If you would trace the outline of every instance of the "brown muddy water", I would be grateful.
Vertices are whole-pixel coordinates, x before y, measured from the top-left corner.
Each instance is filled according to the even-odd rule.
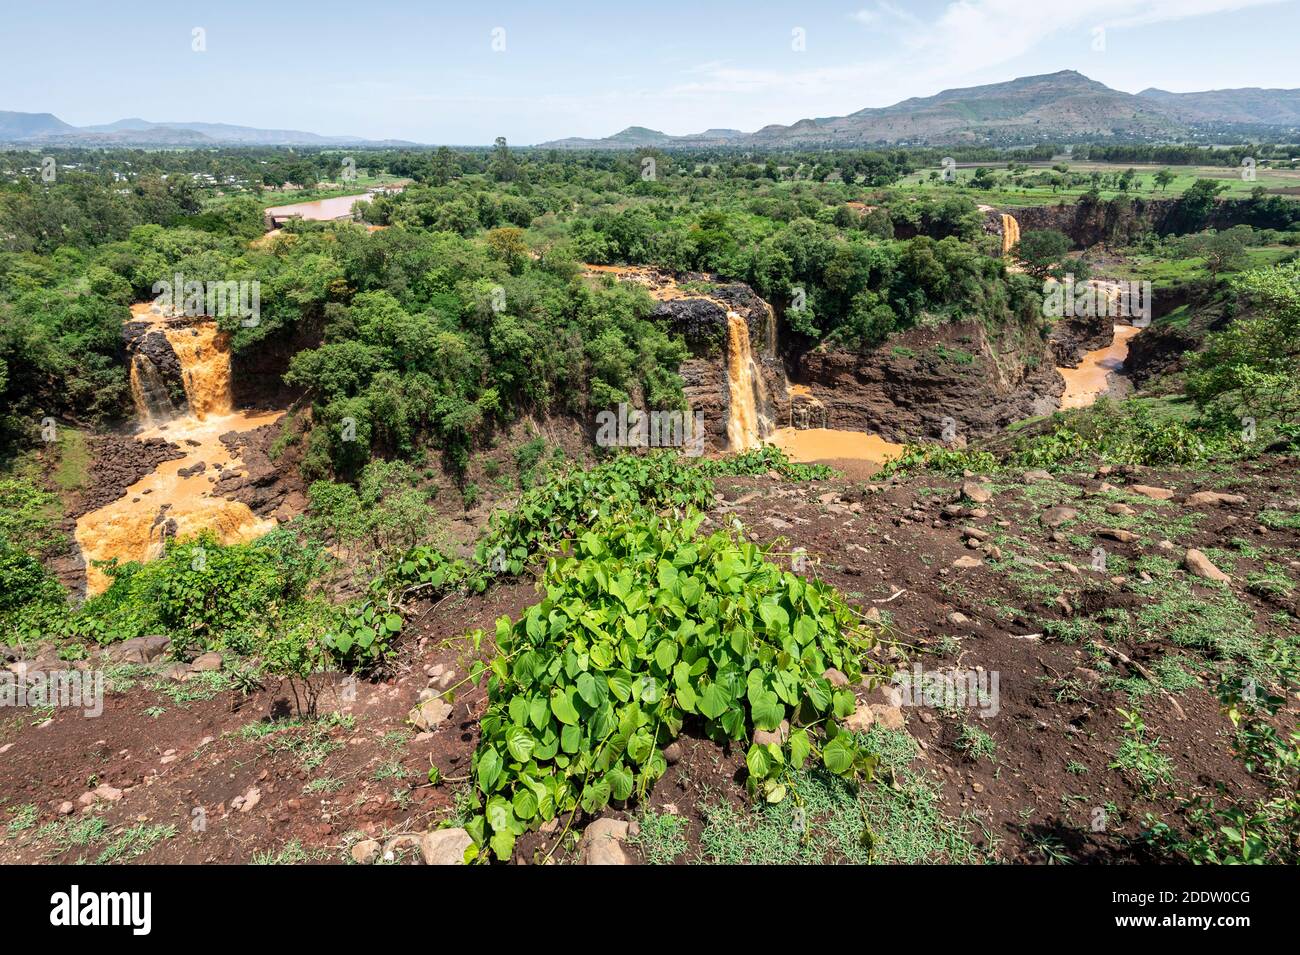
[[[231,365],[227,337],[210,321],[182,324],[171,322],[145,302],[132,307],[132,321],[147,320],[167,337],[180,363],[188,407],[179,413],[160,404],[149,379],[156,374],[148,363],[133,360],[131,379],[139,426],[138,441],[158,437],[181,447],[185,457],[168,461],[127,489],[123,497],[78,519],[74,534],[87,566],[87,597],[105,591],[112,580],[92,563],[99,560],[148,561],[160,556],[168,536],[184,537],[209,528],[223,545],[251,540],[276,527],[276,520],[257,517],[246,504],[213,495],[212,487],[222,470],[237,469],[240,462],[220,440],[221,434],[249,431],[277,420],[283,412],[258,413],[234,410],[231,401]],[[205,469],[182,476],[202,461]]]
[[[1115,325],[1113,342],[1105,347],[1085,354],[1077,368],[1057,368],[1065,381],[1066,387],[1061,399],[1060,409],[1064,410],[1090,406],[1100,397],[1108,393],[1112,386],[1111,374],[1120,373],[1128,356],[1130,340],[1142,330],[1134,325]]]

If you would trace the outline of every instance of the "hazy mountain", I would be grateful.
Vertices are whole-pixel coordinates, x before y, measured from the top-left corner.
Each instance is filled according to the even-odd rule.
[[[1150,87],[1136,95],[1154,103],[1167,114],[1187,123],[1265,124],[1270,125],[1300,123],[1300,90],[1248,88],[1184,93],[1173,93]]]
[[[118,120],[112,123],[75,127],[48,113],[0,112],[0,142],[37,145],[92,146],[108,145],[127,146],[301,145],[306,146],[351,145],[395,145],[408,146],[417,144],[396,140],[373,141],[351,136],[328,136],[297,130],[264,129],[220,123],[192,122],[152,122],[136,117]]]
[[[1006,145],[1054,140],[1116,139],[1135,141],[1180,139],[1189,133],[1189,124],[1210,122],[1286,126],[1300,124],[1300,90],[1241,89],[1179,95],[1151,89],[1136,95],[1114,90],[1073,70],[1023,77],[1002,83],[947,90],[930,97],[912,98],[887,107],[863,109],[846,116],[803,119],[791,125],[772,124],[747,135],[733,130],[713,130],[686,136],[670,136],[635,126],[606,139],[565,139],[541,145],[560,148],[633,148],[642,146],[741,145],[759,147],[798,146],[855,146],[879,144],[959,144],[964,143]]]
[[[32,113],[0,111],[0,141],[16,141],[28,138],[76,130],[50,113]]]

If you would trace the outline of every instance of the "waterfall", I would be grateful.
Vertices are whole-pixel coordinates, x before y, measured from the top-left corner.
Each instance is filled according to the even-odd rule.
[[[1014,216],[1003,212],[1001,216],[1002,228],[1002,255],[1007,256],[1020,239],[1020,227]]]
[[[192,415],[201,420],[208,416],[229,414],[232,406],[231,389],[231,361],[228,345],[229,335],[218,330],[214,322],[203,322],[186,327],[164,328],[164,332],[176,355],[181,369],[183,383]]]
[[[727,312],[729,344],[728,353],[729,408],[728,435],[731,449],[739,451],[758,447],[772,429],[765,386],[751,350],[748,326],[744,318],[733,311]]]
[[[143,424],[148,425],[169,420],[176,416],[177,412],[164,378],[152,361],[147,355],[138,352],[131,356],[130,371],[130,385],[137,416]]]
[[[77,519],[75,537],[86,564],[86,595],[94,596],[109,587],[109,576],[93,565],[96,560],[149,561],[161,556],[169,538],[190,536],[208,529],[224,544],[251,540],[276,527],[276,519],[257,516],[246,503],[221,497],[215,486],[220,475],[237,470],[241,462],[238,453],[220,439],[229,432],[248,432],[278,420],[281,412],[257,413],[232,410],[230,338],[209,318],[188,323],[146,302],[131,307],[130,382],[141,427],[140,440],[163,438],[180,448],[184,456],[168,460],[127,488],[124,496]],[[167,379],[177,374],[159,340],[147,336],[164,335],[177,361],[188,408],[177,408]],[[143,334],[134,334],[142,322],[148,326]]]

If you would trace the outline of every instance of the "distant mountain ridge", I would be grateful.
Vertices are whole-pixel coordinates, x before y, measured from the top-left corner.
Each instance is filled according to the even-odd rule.
[[[347,145],[413,146],[420,144],[400,140],[372,140],[351,136],[331,136],[296,130],[268,129],[220,123],[194,122],[152,122],[136,117],[122,119],[111,123],[76,127],[49,113],[32,113],[0,111],[0,143],[19,145],[82,146],[180,146],[259,145],[312,146]]]
[[[1112,89],[1071,69],[992,84],[945,90],[929,97],[912,97],[891,106],[858,110],[845,116],[806,118],[789,125],[771,124],[753,132],[722,128],[678,136],[636,125],[604,138],[571,137],[538,144],[543,148],[618,149],[734,146],[753,148],[804,147],[855,147],[879,145],[1021,145],[1053,141],[1108,140],[1158,142],[1189,139],[1196,130],[1208,127],[1255,132],[1262,127],[1300,132],[1300,90],[1248,88],[1179,93],[1150,88],[1135,95]],[[0,111],[0,144],[23,145],[131,147],[271,146],[369,146],[410,147],[422,145],[404,140],[378,140],[208,122],[152,122],[136,117],[77,128],[52,114]]]
[[[1210,124],[1291,127],[1300,124],[1300,90],[1233,89],[1181,94],[1149,89],[1136,95],[1114,90],[1075,71],[1065,70],[1056,73],[1022,77],[996,84],[946,90],[929,97],[914,97],[888,107],[863,109],[845,116],[804,119],[790,125],[771,124],[749,134],[731,130],[710,130],[697,134],[674,136],[641,127],[631,127],[601,140],[573,137],[540,144],[550,148],[619,148],[741,145],[751,147],[986,144],[1005,145],[1077,138],[1158,141],[1188,137],[1194,126]]]

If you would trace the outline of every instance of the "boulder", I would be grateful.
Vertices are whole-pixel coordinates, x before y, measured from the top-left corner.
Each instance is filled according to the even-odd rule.
[[[421,854],[426,865],[464,865],[464,853],[474,842],[464,828],[447,828],[426,832],[421,839]]]
[[[191,672],[213,672],[218,671],[222,668],[224,661],[222,654],[214,651],[210,651],[200,655],[190,664],[189,668]]]
[[[753,736],[753,742],[759,745],[774,744],[782,745],[789,739],[790,727],[788,720],[783,720],[776,731],[768,731],[755,729]]]
[[[1196,507],[1210,506],[1215,507],[1226,505],[1239,505],[1247,503],[1245,496],[1209,491],[1202,491],[1190,495],[1185,502],[1187,506]]]
[[[1125,490],[1129,493],[1147,497],[1156,500],[1168,500],[1173,498],[1175,494],[1173,490],[1164,488],[1144,485],[1129,485]]]
[[[1189,573],[1201,578],[1218,582],[1228,582],[1231,578],[1224,572],[1215,566],[1204,553],[1194,547],[1186,552],[1184,560],[1184,566]]]
[[[434,698],[423,701],[408,712],[408,721],[421,731],[431,731],[441,724],[452,713],[452,705],[439,698]]]
[[[107,647],[103,652],[104,661],[114,663],[127,663],[144,664],[152,662],[162,656],[171,642],[169,637],[158,635],[152,635],[133,638]]]
[[[1077,519],[1079,512],[1074,508],[1063,506],[1057,506],[1048,509],[1042,513],[1040,519],[1045,526],[1055,528]]]
[[[349,852],[354,862],[361,865],[368,865],[377,860],[381,852],[381,844],[375,839],[365,839],[354,844]]]
[[[609,817],[602,817],[589,824],[583,834],[580,846],[586,865],[627,865],[627,858],[621,843],[628,836],[628,822]]]

